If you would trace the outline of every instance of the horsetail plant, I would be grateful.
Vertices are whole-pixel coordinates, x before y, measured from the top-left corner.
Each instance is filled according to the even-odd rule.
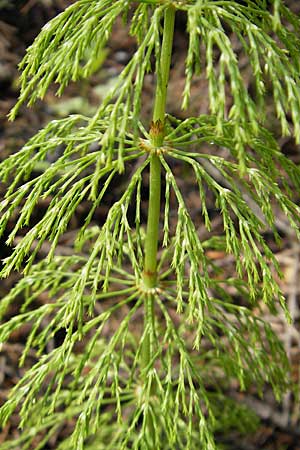
[[[0,449],[44,449],[65,424],[65,432],[57,443],[56,450],[85,449],[168,449],[217,450],[215,433],[229,426],[250,428],[254,417],[225,394],[233,379],[238,381],[241,390],[254,385],[261,396],[266,383],[271,386],[278,401],[289,385],[289,366],[282,344],[252,305],[264,302],[273,313],[279,303],[289,317],[278,281],[280,268],[264,234],[271,232],[280,241],[275,216],[281,209],[299,239],[300,210],[293,198],[300,192],[300,169],[282,153],[269,128],[266,103],[281,127],[281,135],[292,135],[300,143],[300,20],[282,0],[222,0],[77,0],[44,27],[23,58],[20,97],[9,118],[14,119],[21,105],[42,99],[52,83],[57,83],[59,96],[70,82],[89,77],[98,68],[115,23],[121,16],[137,43],[136,50],[92,118],[78,114],[50,122],[20,150],[0,163],[0,180],[8,186],[1,205],[0,232],[5,232],[9,221],[16,218],[6,243],[15,247],[3,262],[1,274],[5,278],[14,270],[24,273],[0,303],[0,342],[5,343],[13,332],[27,324],[30,330],[19,363],[27,368],[0,409],[0,423],[3,427],[15,412],[19,413],[21,431],[19,437],[0,444]],[[182,95],[182,109],[188,108],[193,80],[204,71],[207,79],[210,114],[181,119],[168,114],[166,103],[172,56],[175,16],[179,11],[186,16],[189,43],[185,63],[185,85]],[[194,181],[208,238],[202,239],[195,224],[175,164],[187,168]],[[80,203],[87,200],[90,207],[70,254],[63,256],[56,249]],[[95,213],[118,176],[123,190],[99,227],[94,220]],[[156,86],[152,118],[144,119],[142,97],[145,75],[154,71]],[[235,262],[235,272],[229,279],[210,254],[213,248],[231,256]],[[243,78],[233,40],[238,41],[251,69],[253,89],[250,93]],[[212,233],[207,193],[213,197],[225,231],[221,234]],[[143,221],[142,196],[149,173],[149,197],[146,227]],[[41,198],[50,200],[45,213],[33,222]],[[14,302],[22,305],[15,316],[7,313]],[[53,162],[40,171],[36,168],[51,155]],[[22,238],[17,235],[24,225],[30,229]],[[34,352],[36,362],[29,368],[28,357]],[[59,334],[64,337],[51,346],[47,345]],[[41,258],[41,247],[48,248],[47,258]]]

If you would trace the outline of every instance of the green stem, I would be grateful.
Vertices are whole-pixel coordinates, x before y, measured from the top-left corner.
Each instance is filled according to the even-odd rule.
[[[144,286],[149,289],[156,287],[157,279],[157,254],[159,235],[160,204],[161,192],[161,164],[158,156],[155,152],[151,155],[150,166],[149,197],[148,219],[145,246],[144,279]],[[163,144],[164,134],[164,123],[167,92],[171,60],[175,17],[175,10],[172,5],[165,10],[163,38],[161,56],[157,78],[157,83],[154,107],[152,128],[150,131],[153,146],[158,147]]]
[[[146,232],[145,247],[145,256],[143,278],[143,282],[145,290],[144,304],[145,316],[143,325],[149,329],[142,346],[141,361],[143,384],[146,385],[147,381],[147,375],[145,370],[151,360],[152,351],[151,336],[155,327],[154,308],[154,293],[152,290],[157,287],[157,254],[159,239],[159,231],[161,200],[161,165],[159,157],[155,150],[163,145],[164,137],[164,125],[166,102],[171,60],[173,41],[175,17],[175,9],[172,5],[165,9],[164,18],[164,25],[162,47],[157,76],[157,82],[153,115],[153,119],[150,131],[151,141],[154,150],[150,158],[149,199],[147,228]],[[152,418],[148,415],[147,420],[147,440],[150,446],[154,448],[154,441],[155,431]],[[155,396],[155,385],[151,385],[151,394]]]
[[[157,255],[159,232],[160,206],[161,192],[161,164],[159,158],[156,154],[152,154],[150,162],[149,198],[147,232],[146,231],[145,252],[144,275],[144,286],[149,289],[156,287],[157,279]]]
[[[160,120],[164,122],[166,103],[167,91],[169,79],[172,51],[174,31],[175,15],[175,9],[173,6],[169,6],[165,11],[164,20],[164,26],[162,47],[160,64],[158,76],[157,81],[155,101],[153,115],[153,122]]]

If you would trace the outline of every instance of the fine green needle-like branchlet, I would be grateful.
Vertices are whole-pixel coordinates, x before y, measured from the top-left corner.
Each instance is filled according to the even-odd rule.
[[[18,151],[0,162],[0,181],[7,187],[0,205],[0,236],[5,235],[10,250],[1,267],[0,277],[8,277],[14,270],[20,273],[18,280],[0,302],[0,342],[3,349],[18,330],[26,330],[19,361],[23,372],[0,409],[0,426],[4,426],[18,413],[21,432],[1,443],[0,450],[42,450],[54,440],[57,450],[155,450],[219,450],[217,436],[234,428],[242,433],[256,429],[257,419],[252,411],[226,395],[235,382],[243,392],[250,388],[263,397],[266,386],[271,387],[278,402],[291,386],[289,362],[283,346],[270,324],[263,321],[263,308],[275,314],[280,307],[291,320],[280,285],[281,270],[273,250],[273,241],[281,242],[276,217],[282,215],[295,238],[300,238],[300,209],[296,201],[300,191],[300,167],[283,154],[272,132],[276,128],[278,135],[291,135],[300,144],[300,20],[283,1],[247,0],[240,2],[228,0],[77,0],[44,27],[23,58],[19,101],[10,113],[11,120],[23,110],[23,103],[34,104],[54,83],[60,96],[69,83],[88,78],[99,70],[107,53],[106,47],[115,26],[125,26],[137,44],[130,59],[93,115],[74,115],[48,123]],[[182,108],[188,108],[194,79],[204,75],[208,83],[209,114],[180,119],[166,112],[167,88],[171,63],[175,16],[179,11],[186,17],[188,38]],[[63,238],[74,216],[84,202],[85,215],[66,254],[61,253]],[[199,232],[187,198],[186,173],[198,197],[200,218],[206,230],[205,239]],[[144,80],[152,72],[158,90],[154,93],[152,122],[143,103]],[[213,230],[211,207],[218,213],[223,231],[218,234]],[[231,259],[231,273],[214,258],[215,253]],[[240,57],[247,58],[251,87],[245,81]],[[101,224],[95,222],[98,209],[111,199]],[[149,187],[148,211],[145,205],[145,191]]]

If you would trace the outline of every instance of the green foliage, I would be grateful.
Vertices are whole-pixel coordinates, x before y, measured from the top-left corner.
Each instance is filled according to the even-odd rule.
[[[14,331],[28,323],[30,329],[20,363],[26,366],[29,353],[35,351],[36,363],[26,371],[0,410],[0,422],[3,426],[17,410],[23,432],[18,439],[0,444],[0,449],[42,449],[64,422],[71,435],[57,445],[57,449],[190,449],[215,450],[214,433],[234,426],[246,430],[253,418],[224,395],[233,378],[237,380],[242,391],[253,385],[262,396],[265,384],[271,385],[278,401],[289,385],[289,366],[283,347],[269,325],[253,312],[253,303],[265,302],[273,313],[278,302],[289,317],[278,281],[280,269],[273,253],[264,238],[264,232],[271,230],[278,241],[274,208],[283,212],[299,238],[300,209],[294,201],[294,192],[300,192],[300,169],[282,153],[271,133],[264,128],[267,97],[273,96],[274,109],[284,134],[291,134],[300,142],[299,20],[281,0],[275,0],[271,11],[265,0],[230,1],[192,0],[180,1],[78,0],[45,26],[28,51],[22,63],[20,100],[10,114],[13,119],[24,102],[31,104],[43,97],[52,82],[58,84],[59,95],[70,82],[88,77],[97,69],[117,17],[130,22],[130,33],[138,40],[135,53],[93,117],[75,115],[51,122],[21,149],[0,164],[0,179],[7,184],[6,196],[0,205],[0,234],[7,232],[7,224],[16,217],[14,228],[8,232],[7,244],[15,246],[3,263],[1,277],[7,277],[14,269],[24,274],[0,304],[0,342],[6,342]],[[183,94],[183,107],[188,107],[192,78],[205,69],[209,87],[210,114],[181,120],[167,114],[148,127],[141,119],[141,97],[145,74],[155,71],[158,88],[155,105],[164,112],[163,92],[167,71],[167,38],[171,39],[170,18],[178,9],[186,13],[189,44],[186,60],[186,82]],[[156,183],[158,197],[150,202],[149,209],[160,196],[160,173],[155,173],[153,161],[161,168],[164,190],[162,199],[160,248],[154,286],[147,285],[146,248],[156,251],[157,242],[151,242],[154,223],[143,227],[141,190],[150,166],[150,188]],[[174,169],[174,161],[187,167],[195,182],[204,223],[209,232],[211,226],[206,192],[210,191],[223,222],[224,235],[201,240]],[[89,201],[90,209],[77,236],[72,256],[59,256],[55,249],[82,201]],[[109,210],[103,226],[94,226],[93,217],[115,180],[123,172],[122,193]],[[255,94],[251,95],[245,85],[231,39],[238,39],[252,69]],[[235,262],[235,272],[229,280],[208,254],[211,248],[231,254]],[[40,200],[48,198],[50,203],[44,215],[32,223]],[[227,150],[227,158],[204,150],[202,143]],[[6,319],[9,306],[22,304],[19,313]],[[177,204],[176,226],[169,222],[174,200]],[[52,350],[48,344],[60,332],[64,337]],[[46,259],[38,260],[39,252],[44,244],[49,248]],[[19,231],[26,226],[30,230],[15,244]],[[46,162],[51,154],[53,163]]]

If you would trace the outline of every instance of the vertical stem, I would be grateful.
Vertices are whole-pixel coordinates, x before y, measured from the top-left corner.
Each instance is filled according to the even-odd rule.
[[[159,71],[157,81],[155,101],[153,115],[153,121],[155,122],[159,120],[164,123],[165,110],[166,104],[167,90],[169,79],[173,42],[174,31],[175,15],[175,9],[171,4],[165,11],[164,19],[164,23],[163,38],[161,55]]]
[[[145,256],[143,278],[144,287],[146,287],[144,307],[145,312],[144,327],[149,329],[143,343],[141,358],[141,364],[142,370],[146,368],[151,360],[152,349],[151,348],[151,331],[154,327],[154,294],[150,291],[157,286],[157,254],[159,238],[159,227],[161,204],[161,165],[158,154],[154,150],[150,158],[149,201],[147,226],[145,244]],[[165,9],[164,18],[164,22],[163,37],[160,60],[158,66],[157,81],[152,124],[150,129],[151,143],[155,149],[163,146],[164,136],[164,126],[167,90],[169,78],[172,51],[175,19],[175,8],[171,5]],[[147,415],[147,439],[151,447],[154,448],[154,438],[155,432],[152,417]],[[145,385],[147,376],[145,372],[141,374]],[[150,393],[155,394],[155,385],[152,384]]]
[[[152,153],[150,164],[149,198],[148,219],[145,246],[144,279],[145,286],[150,289],[156,287],[157,275],[156,271],[157,267],[157,255],[159,232],[160,202],[161,192],[161,164],[157,153]],[[163,144],[164,134],[164,122],[166,103],[167,90],[169,78],[172,50],[174,30],[175,14],[175,10],[173,6],[169,6],[165,11],[164,20],[164,26],[162,48],[157,77],[157,82],[152,125],[150,132],[152,143],[156,148]]]
[[[159,158],[156,154],[152,154],[150,158],[150,169],[149,192],[149,197],[148,216],[146,237],[145,244],[144,280],[144,285],[148,288],[153,288],[156,286],[157,278],[157,255],[159,231],[160,205],[161,197],[161,164]]]

